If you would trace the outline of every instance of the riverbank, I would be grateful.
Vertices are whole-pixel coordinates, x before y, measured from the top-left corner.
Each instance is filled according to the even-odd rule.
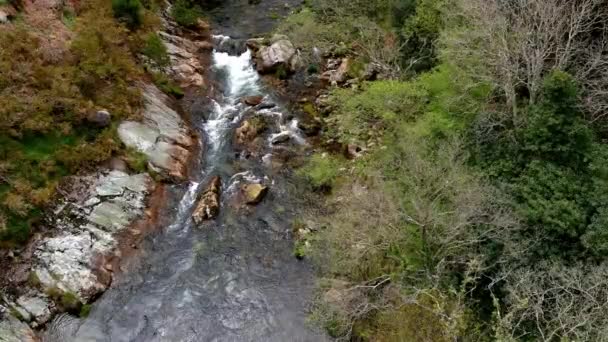
[[[57,313],[66,312],[77,315],[86,316],[92,302],[110,286],[115,276],[123,271],[123,263],[138,252],[139,244],[145,237],[159,228],[159,215],[166,201],[166,184],[185,182],[192,164],[196,164],[201,147],[189,124],[188,107],[184,108],[181,101],[163,94],[156,85],[144,79],[137,84],[144,98],[141,117],[122,121],[118,124],[116,138],[134,154],[139,154],[137,163],[117,156],[105,162],[94,172],[83,172],[63,179],[52,204],[46,212],[37,232],[24,247],[3,251],[0,261],[7,274],[0,281],[2,292],[0,314],[3,337],[10,338],[12,327],[24,327],[16,319],[29,323],[32,328],[43,328]],[[168,65],[159,71],[171,78],[184,92],[179,97],[190,97],[204,86],[205,59],[200,57],[212,49],[208,27],[203,24],[195,31],[181,29],[171,21],[167,11],[162,19],[164,28],[160,35],[167,47]]]

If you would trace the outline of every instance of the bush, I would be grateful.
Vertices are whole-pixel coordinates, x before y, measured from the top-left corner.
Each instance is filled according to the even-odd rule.
[[[299,174],[309,180],[313,188],[323,190],[331,189],[340,172],[338,169],[340,164],[339,160],[334,157],[328,155],[314,154],[305,167],[299,170]]]
[[[177,0],[172,6],[171,11],[171,15],[174,20],[180,25],[186,27],[193,27],[197,25],[198,19],[202,17],[203,13],[201,7],[195,4],[194,5],[187,0]]]
[[[173,96],[179,99],[183,97],[184,95],[183,89],[178,86],[163,73],[152,73],[153,79],[156,86],[165,93]]]
[[[168,54],[167,49],[159,35],[155,33],[150,33],[146,39],[144,48],[142,52],[146,56],[152,60],[157,66],[162,67],[166,67],[170,63],[170,59]]]
[[[137,173],[142,173],[147,172],[148,168],[148,157],[144,154],[138,151],[131,148],[127,148],[125,160],[128,165],[130,169]]]
[[[142,15],[143,7],[140,0],[112,0],[112,7],[115,17],[126,23],[126,25],[132,29],[139,27],[142,21]]]
[[[331,104],[338,108],[335,113],[337,124],[337,129],[336,133],[340,139],[347,142],[351,139],[367,140],[370,135],[381,134],[383,130],[393,126],[397,120],[412,120],[421,114],[421,110],[426,98],[427,94],[423,88],[419,87],[414,83],[406,83],[395,81],[381,81],[370,83],[364,86],[363,90],[359,92],[349,89],[338,89],[333,92],[331,98]]]

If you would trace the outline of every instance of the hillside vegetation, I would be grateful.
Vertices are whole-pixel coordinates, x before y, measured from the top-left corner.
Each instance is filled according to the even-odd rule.
[[[78,2],[24,2],[14,1],[0,5],[0,9],[14,14],[8,23],[0,24],[0,134],[0,246],[8,247],[24,243],[52,200],[59,184],[65,176],[93,168],[114,156],[121,156],[133,168],[140,171],[146,167],[139,154],[125,149],[116,136],[116,123],[128,118],[138,119],[144,102],[137,83],[147,80],[145,63],[166,67],[168,60],[166,48],[156,33],[160,27],[159,4],[150,1],[128,0],[88,0]],[[99,112],[109,112],[109,119],[97,118]],[[143,63],[141,56],[146,56],[149,62]]]
[[[347,341],[608,341],[608,224],[608,148],[606,144],[608,72],[608,2],[601,0],[558,1],[554,0],[401,0],[379,1],[312,0],[282,23],[280,30],[302,49],[309,64],[317,63],[313,47],[337,57],[350,57],[349,77],[359,77],[369,62],[381,67],[383,79],[332,90],[328,102],[326,138],[358,146],[366,152],[352,161],[340,155],[323,153],[313,156],[300,173],[325,201],[321,214],[313,212],[295,226],[308,225],[295,253],[314,259],[321,272],[318,300],[312,318],[335,336]]]

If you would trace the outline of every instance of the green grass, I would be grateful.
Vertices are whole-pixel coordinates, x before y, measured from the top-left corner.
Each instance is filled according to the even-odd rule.
[[[70,30],[74,29],[76,21],[76,17],[74,13],[70,10],[66,8],[66,9],[63,10],[62,17],[61,19],[65,26],[69,28]]]
[[[280,14],[278,12],[274,11],[269,14],[269,18],[273,20],[277,20],[281,18]]]
[[[180,99],[185,95],[183,89],[170,80],[165,74],[159,73],[153,73],[152,75],[154,83],[161,91],[178,99]]]
[[[38,135],[34,135],[26,137],[19,142],[24,153],[24,155],[27,160],[38,161],[48,160],[52,157],[57,149],[63,146],[74,146],[77,141],[77,137],[74,135],[69,135],[51,134],[46,136]]]
[[[81,308],[79,313],[79,317],[81,318],[85,318],[88,317],[92,308],[93,307],[89,304],[83,304]]]

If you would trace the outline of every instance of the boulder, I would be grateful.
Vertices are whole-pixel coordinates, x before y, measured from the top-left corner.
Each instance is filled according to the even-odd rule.
[[[243,194],[245,203],[248,204],[253,205],[257,204],[261,202],[268,192],[269,188],[264,185],[256,183],[246,184],[242,186],[241,190]]]
[[[220,52],[226,53],[233,56],[237,56],[247,51],[246,42],[240,39],[222,37],[221,39],[216,39],[215,44],[215,51]]]
[[[98,127],[103,128],[108,127],[111,123],[111,114],[106,110],[100,110],[90,114],[87,119],[88,121]]]
[[[284,143],[290,140],[291,138],[291,134],[288,132],[282,132],[275,135],[271,138],[271,143],[274,145],[276,145]]]
[[[17,304],[26,311],[30,316],[32,321],[34,321],[37,325],[41,325],[49,321],[51,317],[50,302],[45,298],[36,296],[32,297],[28,296],[23,296],[17,299]]]
[[[201,224],[203,221],[213,219],[219,214],[220,206],[221,178],[219,176],[215,176],[210,182],[205,190],[199,198],[198,203],[192,215],[193,219],[196,224]]]
[[[256,52],[264,45],[265,39],[263,38],[251,38],[246,41],[246,46],[254,52]]]
[[[0,10],[0,24],[7,24],[9,21],[9,17],[7,13],[2,10]]]
[[[256,106],[261,104],[263,100],[264,97],[260,95],[256,96],[248,96],[243,98],[242,101],[245,104],[249,106]]]
[[[348,58],[345,58],[340,61],[339,67],[335,68],[335,64],[330,64],[328,61],[328,68],[329,70],[325,72],[321,75],[321,79],[328,82],[333,85],[341,84],[347,81],[348,75],[348,71],[350,66],[350,62]]]
[[[129,167],[125,160],[121,159],[123,158],[113,157],[107,163],[107,167],[111,170],[115,170],[120,171],[126,173],[129,171]]]
[[[259,104],[255,107],[256,110],[260,110],[269,109],[276,107],[276,104],[275,104],[271,102],[263,102]]]
[[[290,41],[285,39],[280,39],[268,46],[261,46],[256,55],[256,66],[259,73],[273,73],[281,68],[288,72],[296,71],[295,70],[297,66],[298,58],[296,49]]]
[[[235,133],[236,139],[236,143],[241,146],[245,146],[251,143],[263,132],[267,129],[267,124],[263,117],[259,116],[255,116],[248,119],[244,120],[242,124],[236,129]]]

